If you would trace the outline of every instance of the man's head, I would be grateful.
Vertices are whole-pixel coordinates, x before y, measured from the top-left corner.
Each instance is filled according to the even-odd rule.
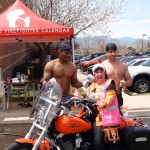
[[[117,51],[117,47],[116,44],[112,43],[108,43],[106,46],[106,52],[112,51],[116,52]]]
[[[117,48],[116,44],[112,43],[108,43],[106,46],[106,51],[107,59],[109,59],[111,61],[115,61],[116,59],[116,54]]]
[[[60,51],[63,51],[72,52],[72,49],[70,45],[65,43],[62,43],[59,48]]]
[[[70,61],[71,60],[72,50],[71,46],[68,44],[64,43],[60,45],[59,50],[59,58],[65,62]]]

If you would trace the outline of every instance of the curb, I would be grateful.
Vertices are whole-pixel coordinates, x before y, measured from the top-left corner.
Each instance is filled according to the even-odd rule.
[[[24,117],[16,117],[18,118],[14,117],[16,118],[6,118],[2,121],[2,125],[11,124],[19,124],[26,123],[24,124],[32,123],[34,120],[34,118]]]
[[[132,109],[128,110],[128,114],[131,115],[132,115],[140,117],[149,117],[150,115],[150,109],[146,109],[148,108],[144,109]]]

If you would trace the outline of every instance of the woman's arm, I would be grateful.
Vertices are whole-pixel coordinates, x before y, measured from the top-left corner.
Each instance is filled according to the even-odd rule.
[[[103,104],[103,108],[107,108],[110,104],[111,105],[114,100],[116,96],[116,89],[114,80],[111,80],[110,84],[109,85],[106,90],[106,95],[105,100],[101,103]]]

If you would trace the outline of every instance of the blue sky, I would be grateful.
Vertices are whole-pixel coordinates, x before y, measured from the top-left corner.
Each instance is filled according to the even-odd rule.
[[[111,37],[118,38],[122,37],[126,37],[141,38],[143,33],[147,35],[143,38],[148,39],[146,38],[150,37],[150,1],[148,0],[127,0],[127,6],[125,7],[125,11],[122,15],[122,17],[123,19],[116,23],[113,23],[112,27],[110,28],[112,32],[112,33]]]

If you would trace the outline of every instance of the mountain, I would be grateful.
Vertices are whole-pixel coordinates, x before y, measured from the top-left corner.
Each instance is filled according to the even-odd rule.
[[[122,38],[118,38],[119,41],[125,43],[131,44],[135,42],[137,39],[135,38],[128,37],[124,37]]]
[[[132,44],[138,39],[134,38],[128,37],[119,38],[115,38],[107,37],[107,42],[115,42],[116,40],[124,44]],[[80,44],[80,43],[88,41],[91,43],[94,43],[98,38],[98,40],[106,38],[103,36],[97,36],[95,37],[82,37],[76,38],[76,42]]]

